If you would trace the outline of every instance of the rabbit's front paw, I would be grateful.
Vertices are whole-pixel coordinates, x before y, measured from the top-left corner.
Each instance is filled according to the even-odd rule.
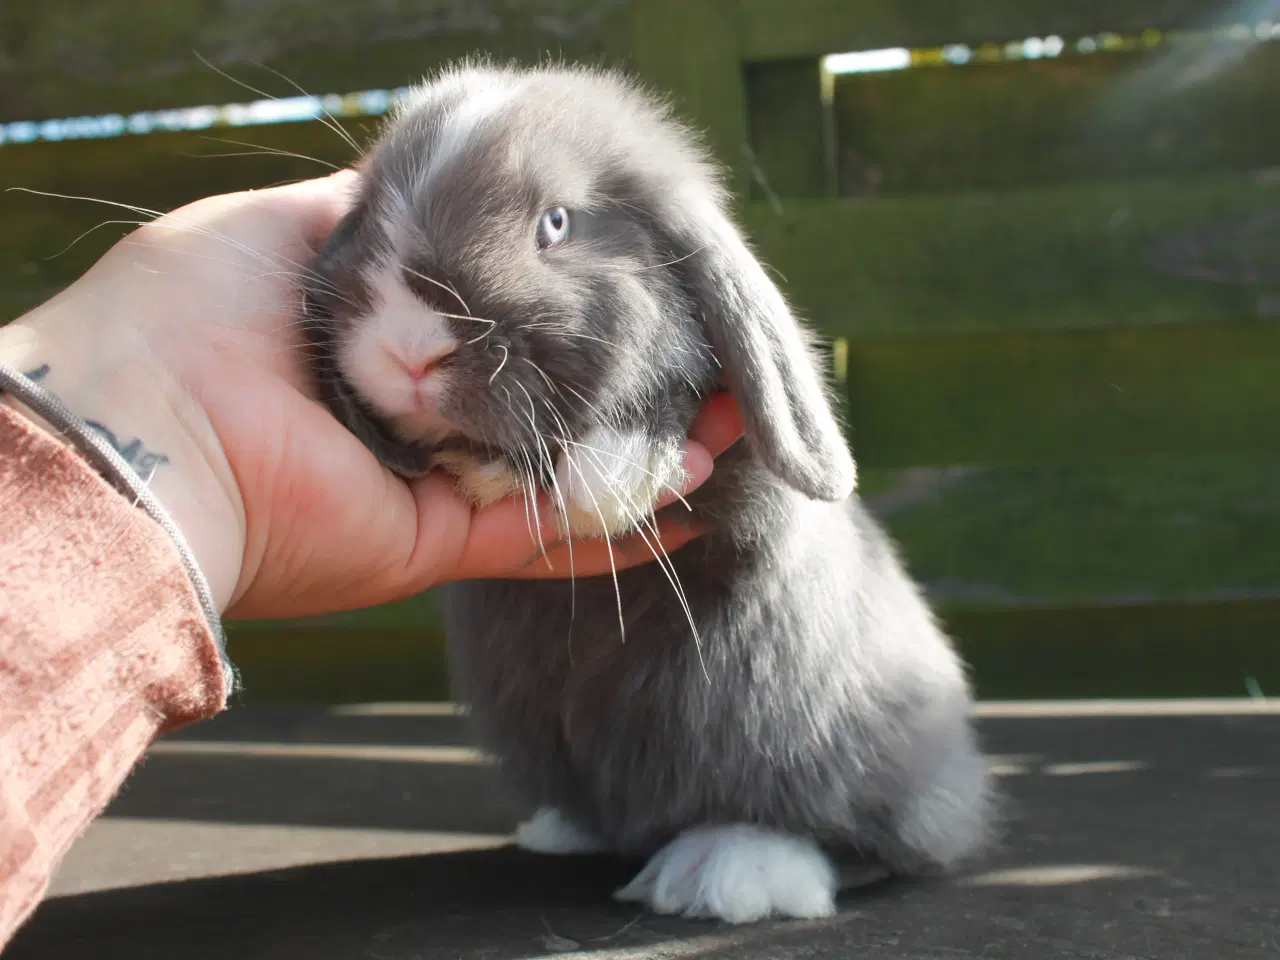
[[[697,827],[682,834],[656,854],[628,885],[615,893],[615,900],[644,903],[656,913],[694,918],[716,918],[732,923],[746,923],[773,917],[794,919],[824,917],[834,913],[838,880],[835,868],[814,842],[806,839],[747,825]]]
[[[516,844],[526,851],[542,854],[589,854],[605,852],[605,845],[595,836],[565,816],[559,809],[552,807],[542,807],[537,810],[532,817],[518,826],[515,835]]]
[[[685,482],[683,442],[656,438],[638,428],[616,428],[609,426],[593,428],[580,442],[572,443],[562,454],[557,465],[555,495],[564,517],[562,522],[570,534],[586,538],[621,536],[633,532],[651,513],[659,498],[670,491],[678,492]]]

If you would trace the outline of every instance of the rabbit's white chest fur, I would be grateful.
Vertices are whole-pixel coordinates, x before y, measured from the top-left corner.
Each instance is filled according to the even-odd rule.
[[[620,537],[648,525],[656,501],[666,493],[678,494],[684,483],[683,446],[675,442],[656,443],[640,430],[603,426],[590,429],[581,440],[565,440],[555,458],[555,480],[549,493],[562,531],[572,538]],[[460,492],[479,508],[522,491],[526,482],[504,459],[482,461],[460,450],[443,450],[433,454],[431,463],[452,474]]]
[[[635,530],[643,524],[660,496],[667,492],[679,493],[684,481],[683,447],[674,443],[656,443],[640,430],[600,426],[590,430],[581,442],[572,443],[557,460],[557,483],[565,508],[565,524],[570,534],[583,537],[620,536]]]

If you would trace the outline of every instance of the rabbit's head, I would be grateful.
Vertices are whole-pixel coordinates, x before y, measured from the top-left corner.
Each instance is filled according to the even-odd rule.
[[[666,451],[682,441],[699,399],[720,386],[732,390],[744,415],[748,443],[770,471],[811,498],[839,501],[852,493],[856,470],[828,399],[810,339],[729,218],[717,171],[691,133],[657,100],[616,74],[583,68],[469,65],[444,70],[398,108],[364,161],[358,199],[311,267],[306,293],[306,318],[328,404],[389,468],[410,476],[441,464],[478,503],[531,488],[556,489],[556,481],[597,496],[630,498],[630,508],[612,513],[632,524],[679,471]],[[620,526],[601,515],[599,533]]]

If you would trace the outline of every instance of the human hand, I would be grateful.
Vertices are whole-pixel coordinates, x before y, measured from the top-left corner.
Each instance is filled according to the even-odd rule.
[[[184,532],[221,608],[234,617],[281,617],[354,609],[400,599],[449,580],[497,577],[558,577],[570,574],[567,549],[552,543],[558,532],[549,500],[541,504],[540,523],[531,527],[523,500],[506,500],[475,512],[440,475],[407,483],[389,472],[319,404],[307,370],[299,322],[299,273],[346,209],[356,174],[347,172],[290,186],[211,197],[145,224],[110,249],[93,268],[60,295],[0,331],[0,358],[27,371],[41,370],[43,384],[85,419],[94,420],[144,478]],[[742,436],[742,422],[733,401],[722,395],[709,401],[691,433],[686,460],[687,494],[710,476],[712,460]],[[639,537],[628,543],[574,542],[571,573],[588,577],[654,559]],[[662,545],[669,553],[703,532],[686,523],[678,507],[658,515]]]

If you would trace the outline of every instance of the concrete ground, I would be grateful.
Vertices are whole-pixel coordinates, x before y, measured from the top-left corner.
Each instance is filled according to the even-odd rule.
[[[628,878],[635,865],[595,859],[541,858],[513,851],[505,839],[517,816],[502,800],[490,768],[467,745],[461,720],[447,708],[415,704],[326,709],[243,708],[159,745],[108,813],[72,851],[47,901],[6,953],[5,960],[490,960],[665,958],[858,958],[862,960],[961,960],[965,958],[1155,958],[1178,960],[1280,957],[1280,703],[984,705],[982,725],[986,746],[1018,813],[1001,850],[966,876],[930,883],[873,883],[844,897],[839,915],[826,921],[733,927],[656,917],[610,902],[609,892]]]

